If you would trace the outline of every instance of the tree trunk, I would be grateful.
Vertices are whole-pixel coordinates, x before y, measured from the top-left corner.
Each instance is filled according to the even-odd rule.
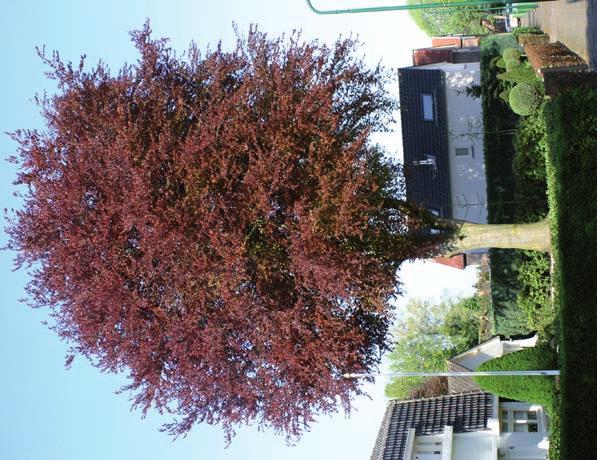
[[[550,252],[551,248],[549,222],[547,218],[538,222],[527,224],[484,224],[464,223],[459,226],[458,234],[448,255],[464,252],[470,250],[486,248],[504,248],[533,250],[545,252]]]

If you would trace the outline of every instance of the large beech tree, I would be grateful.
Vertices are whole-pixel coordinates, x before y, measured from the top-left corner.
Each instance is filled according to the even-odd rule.
[[[387,76],[381,68],[367,69],[354,54],[355,42],[345,39],[331,47],[301,41],[299,35],[273,41],[254,29],[228,53],[219,47],[203,54],[194,46],[180,59],[160,40],[151,39],[149,26],[131,35],[140,55],[139,62],[112,75],[102,63],[89,70],[62,62],[58,55],[42,56],[58,86],[57,95],[39,101],[46,124],[45,131],[25,130],[12,133],[19,146],[19,184],[26,187],[24,206],[9,222],[10,248],[18,251],[17,265],[30,266],[30,304],[50,308],[55,331],[72,346],[72,356],[83,355],[104,371],[129,373],[134,406],[171,413],[173,421],[164,428],[176,435],[186,433],[196,423],[221,424],[229,436],[239,424],[258,423],[294,438],[310,425],[315,414],[350,408],[350,398],[361,391],[357,381],[343,378],[342,373],[373,371],[387,345],[391,297],[397,293],[395,270],[404,259],[429,256],[453,247],[458,228],[405,201],[400,172],[369,140],[370,132],[384,128],[395,105],[383,90]],[[442,230],[431,235],[423,230],[430,227]]]

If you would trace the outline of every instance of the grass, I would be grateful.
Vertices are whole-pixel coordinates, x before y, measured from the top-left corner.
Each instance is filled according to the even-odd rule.
[[[550,217],[552,228],[552,240],[556,265],[556,296],[560,306],[561,332],[560,358],[562,373],[561,381],[562,407],[561,458],[591,458],[597,450],[597,439],[594,435],[594,429],[597,425],[597,399],[594,395],[597,384],[597,292],[595,288],[595,274],[592,264],[597,258],[597,142],[597,90],[580,89],[558,95],[545,108],[549,143],[548,172]]]

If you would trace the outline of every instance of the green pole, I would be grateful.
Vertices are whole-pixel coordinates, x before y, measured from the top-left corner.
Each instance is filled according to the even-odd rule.
[[[311,0],[306,0],[308,6],[314,13],[322,15],[357,13],[379,12],[392,11],[417,10],[424,9],[445,8],[464,7],[469,6],[478,7],[482,5],[499,4],[507,5],[512,1],[500,0],[466,0],[450,2],[436,2],[424,4],[410,5],[383,6],[375,7],[359,8],[332,10],[318,10],[312,5]],[[516,3],[534,3],[538,0],[520,0]]]

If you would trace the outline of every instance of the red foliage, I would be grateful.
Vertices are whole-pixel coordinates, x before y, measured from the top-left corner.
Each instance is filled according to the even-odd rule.
[[[348,411],[351,397],[360,392],[358,381],[342,378],[343,373],[373,371],[386,344],[391,296],[395,294],[395,271],[402,260],[430,252],[432,245],[414,248],[407,233],[407,213],[416,209],[398,200],[404,190],[395,170],[367,140],[371,130],[380,129],[394,105],[383,92],[385,73],[380,69],[368,70],[352,55],[355,43],[347,39],[331,47],[300,42],[299,37],[271,41],[254,29],[231,53],[218,48],[203,55],[191,46],[185,61],[176,57],[163,40],[151,40],[148,26],[132,35],[141,57],[137,65],[124,68],[114,77],[100,64],[90,71],[61,62],[57,54],[45,60],[59,84],[59,94],[40,103],[47,123],[47,131],[18,131],[12,135],[19,144],[21,170],[17,183],[28,186],[25,206],[10,223],[11,247],[19,252],[17,264],[33,264],[29,289],[33,306],[50,306],[58,335],[72,343],[72,353],[84,355],[105,372],[129,371],[134,405],[172,413],[175,421],[165,428],[176,435],[185,433],[196,423],[222,424],[229,436],[236,425],[255,422],[295,438],[310,425],[315,414],[336,411],[339,401]],[[417,231],[415,218],[409,218],[409,230]]]

